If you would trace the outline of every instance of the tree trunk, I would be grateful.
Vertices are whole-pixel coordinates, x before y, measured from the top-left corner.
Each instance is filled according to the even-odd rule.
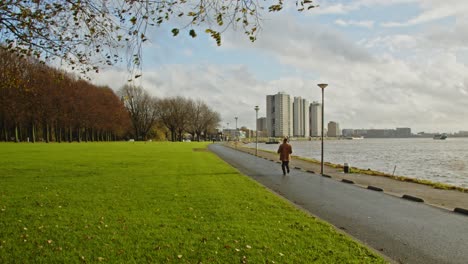
[[[62,131],[60,126],[58,129],[58,142],[61,143],[62,139]]]
[[[18,143],[19,142],[18,133],[18,127],[16,123],[15,126],[15,142]]]
[[[32,143],[35,143],[36,142],[35,137],[36,139],[36,129],[35,124],[36,123],[32,122],[32,140],[31,138]]]
[[[49,143],[50,141],[50,128],[48,123],[46,123],[46,136],[45,134],[46,139],[46,143]]]
[[[80,144],[81,142],[81,132],[79,126],[77,129],[77,139]]]
[[[6,142],[10,141],[8,139],[8,131],[5,125],[3,128],[4,132],[5,142]]]

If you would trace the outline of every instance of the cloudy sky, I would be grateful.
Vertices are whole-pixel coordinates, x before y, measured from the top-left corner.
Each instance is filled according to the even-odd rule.
[[[252,44],[241,32],[229,31],[224,33],[221,47],[217,47],[215,42],[202,32],[195,40],[183,34],[173,38],[168,27],[152,31],[152,42],[144,48],[144,74],[136,85],[141,85],[156,97],[184,96],[205,101],[221,114],[223,120],[219,127],[235,128],[235,117],[238,116],[238,126],[255,127],[255,104],[260,106],[259,116],[265,116],[266,95],[281,92],[315,101],[321,101],[321,92],[316,83],[329,83],[325,91],[325,122],[332,121],[338,122],[341,128],[384,128],[411,127],[413,132],[456,132],[468,129],[468,0],[321,0],[313,1],[321,6],[306,13],[297,13],[292,5],[277,14],[265,14],[261,31],[256,42]],[[113,67],[94,77],[94,83],[108,85],[117,90],[126,83],[127,75]]]

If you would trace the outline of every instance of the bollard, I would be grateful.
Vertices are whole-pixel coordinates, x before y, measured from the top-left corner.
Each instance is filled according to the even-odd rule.
[[[350,170],[348,163],[344,163],[344,173],[349,173],[349,168]]]

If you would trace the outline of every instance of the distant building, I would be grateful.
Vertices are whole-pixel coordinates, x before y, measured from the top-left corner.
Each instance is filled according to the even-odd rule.
[[[395,136],[400,138],[404,138],[411,137],[411,128],[396,128],[396,131]]]
[[[267,118],[265,117],[260,117],[262,118],[258,118],[257,120],[258,136],[261,137],[266,137],[268,135],[267,130]]]
[[[353,129],[342,129],[342,135],[345,137],[350,137],[355,136],[355,130]]]
[[[228,141],[229,140],[235,140],[237,135],[238,135],[238,131],[235,129],[223,129],[222,133],[223,131],[224,140]]]
[[[294,97],[293,108],[293,136],[298,137],[309,137],[310,133],[309,124],[309,101],[300,97]]]
[[[354,136],[362,137],[366,137],[367,135],[367,129],[355,129],[354,132]]]
[[[337,122],[331,121],[328,124],[328,137],[339,137],[341,136],[341,132],[339,128],[339,124]]]
[[[395,137],[396,133],[396,130],[392,129],[368,129],[367,132],[366,137],[371,138],[382,138]]]
[[[288,94],[280,92],[280,93],[273,95],[267,95],[266,100],[267,109],[266,116],[267,129],[269,137],[286,137],[292,136],[293,132],[293,107],[290,96]]]
[[[310,104],[309,111],[309,118],[310,136],[314,137],[318,137],[321,136],[322,124],[321,115],[322,117],[321,104],[315,101]]]

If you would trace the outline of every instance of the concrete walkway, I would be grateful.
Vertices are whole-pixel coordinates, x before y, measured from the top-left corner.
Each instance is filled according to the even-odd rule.
[[[342,169],[338,169],[324,165],[324,174],[330,176],[334,179],[340,181],[351,182],[363,188],[374,187],[381,189],[384,193],[398,197],[404,197],[410,199],[417,198],[413,200],[423,202],[427,204],[468,215],[468,193],[464,193],[456,190],[450,190],[436,189],[430,186],[416,183],[399,181],[388,177],[367,175],[366,174],[344,173]],[[320,164],[310,162],[298,159],[293,157],[291,163],[290,168],[300,168],[301,170],[313,172],[320,174]],[[275,162],[279,162],[277,154],[258,150],[258,156]],[[238,148],[232,147],[234,149],[255,155],[255,149],[252,149],[239,146]],[[281,170],[280,165],[277,170]]]
[[[388,193],[364,189],[360,185],[346,183],[333,176],[332,172],[326,170],[333,178],[323,177],[315,173],[307,172],[307,169],[317,170],[317,167],[299,167],[302,163],[296,162],[292,163],[293,168],[290,174],[283,176],[280,167],[276,162],[277,156],[269,153],[262,153],[266,158],[255,157],[244,152],[218,144],[211,144],[209,149],[244,174],[251,177],[272,190],[320,218],[330,223],[368,245],[397,263],[467,263],[468,255],[468,216],[438,207],[430,206],[424,203],[403,199],[395,195],[388,195]]]

